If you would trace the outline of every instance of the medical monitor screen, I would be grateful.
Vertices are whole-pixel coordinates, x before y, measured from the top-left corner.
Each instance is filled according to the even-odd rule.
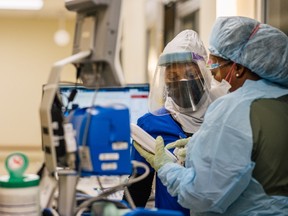
[[[101,88],[97,90],[85,88],[84,86],[78,86],[63,84],[59,85],[59,90],[63,105],[64,108],[63,112],[67,114],[72,110],[79,108],[90,107],[93,105],[108,106],[114,104],[122,104],[128,107],[130,112],[130,122],[136,124],[138,118],[148,112],[148,104],[149,84],[133,84],[127,85],[123,87],[107,87]],[[75,96],[73,101],[69,102],[68,98],[75,87],[77,92]]]

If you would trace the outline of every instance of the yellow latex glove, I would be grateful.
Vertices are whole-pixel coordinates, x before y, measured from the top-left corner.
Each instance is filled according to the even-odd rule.
[[[178,148],[184,148],[187,144],[189,141],[191,137],[187,138],[180,139],[174,142],[167,144],[166,147],[167,149]]]
[[[184,147],[182,148],[175,148],[175,151],[174,149],[173,153],[177,158],[181,165],[182,163],[183,165],[184,160],[185,161],[187,149],[188,148]]]
[[[155,160],[154,158],[154,169],[157,171],[164,165],[167,163],[172,162],[174,161],[166,154],[164,147],[164,142],[162,137],[160,136],[159,135],[156,139]]]
[[[144,157],[149,164],[154,168],[156,172],[165,164],[169,162],[173,162],[173,160],[165,153],[164,146],[164,142],[162,137],[160,136],[159,135],[156,139],[155,155],[142,148],[138,143],[134,141],[133,144],[135,148],[139,153],[142,157]]]
[[[189,141],[191,137],[188,138],[180,139],[174,142],[168,144],[165,148],[170,149],[175,148],[174,152],[173,150],[174,156],[175,154],[177,158],[179,163],[183,165],[185,161],[186,156],[187,146],[186,146]]]
[[[151,166],[152,167],[154,168],[154,161],[155,155],[152,153],[148,151],[143,148],[135,141],[133,141],[133,145],[138,152]]]

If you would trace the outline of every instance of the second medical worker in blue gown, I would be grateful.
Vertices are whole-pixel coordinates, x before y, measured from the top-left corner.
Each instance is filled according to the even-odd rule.
[[[204,46],[197,33],[191,30],[185,30],[178,34],[165,48],[159,59],[158,64],[153,80],[149,97],[149,113],[140,118],[137,123],[143,129],[155,138],[159,135],[163,136],[165,145],[179,139],[189,137],[198,130],[203,121],[203,118],[208,106],[211,102],[215,98],[227,93],[230,86],[228,83],[217,83],[212,77],[210,72],[206,67],[207,54]],[[189,215],[189,209],[183,208],[177,201],[177,197],[173,197],[167,192],[167,188],[162,184],[158,177],[156,180],[155,207],[162,209],[180,210],[185,215]],[[152,169],[148,178],[138,183],[131,185],[129,189],[136,206],[145,206],[151,192],[154,170]],[[136,151],[134,157],[135,160],[147,163],[143,157]],[[210,95],[206,94],[209,90]],[[141,170],[137,172],[140,174]]]
[[[158,172],[158,176],[167,187],[170,194],[178,197],[178,202],[184,207],[191,209],[191,215],[261,216],[266,215],[281,216],[288,215],[288,132],[287,128],[288,122],[288,37],[281,31],[273,27],[245,17],[222,17],[217,19],[210,36],[210,59],[212,74],[218,79],[226,79],[231,85],[230,93],[214,101],[207,110],[203,123],[200,128],[191,138],[187,145],[187,154],[184,167],[172,162],[165,154],[163,142],[161,137],[156,138],[156,152],[153,156],[136,145],[137,149]]]

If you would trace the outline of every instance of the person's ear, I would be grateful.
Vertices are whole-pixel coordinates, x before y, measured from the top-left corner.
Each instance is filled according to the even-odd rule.
[[[240,78],[244,76],[242,75],[244,75],[246,70],[244,69],[247,69],[243,66],[239,64],[236,64],[235,69],[235,74],[236,78]]]

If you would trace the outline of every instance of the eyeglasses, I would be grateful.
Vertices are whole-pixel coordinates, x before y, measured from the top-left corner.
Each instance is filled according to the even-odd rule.
[[[226,62],[222,64],[216,63],[208,64],[207,67],[208,69],[213,70],[214,70],[227,65],[231,63],[229,60],[228,62]]]

